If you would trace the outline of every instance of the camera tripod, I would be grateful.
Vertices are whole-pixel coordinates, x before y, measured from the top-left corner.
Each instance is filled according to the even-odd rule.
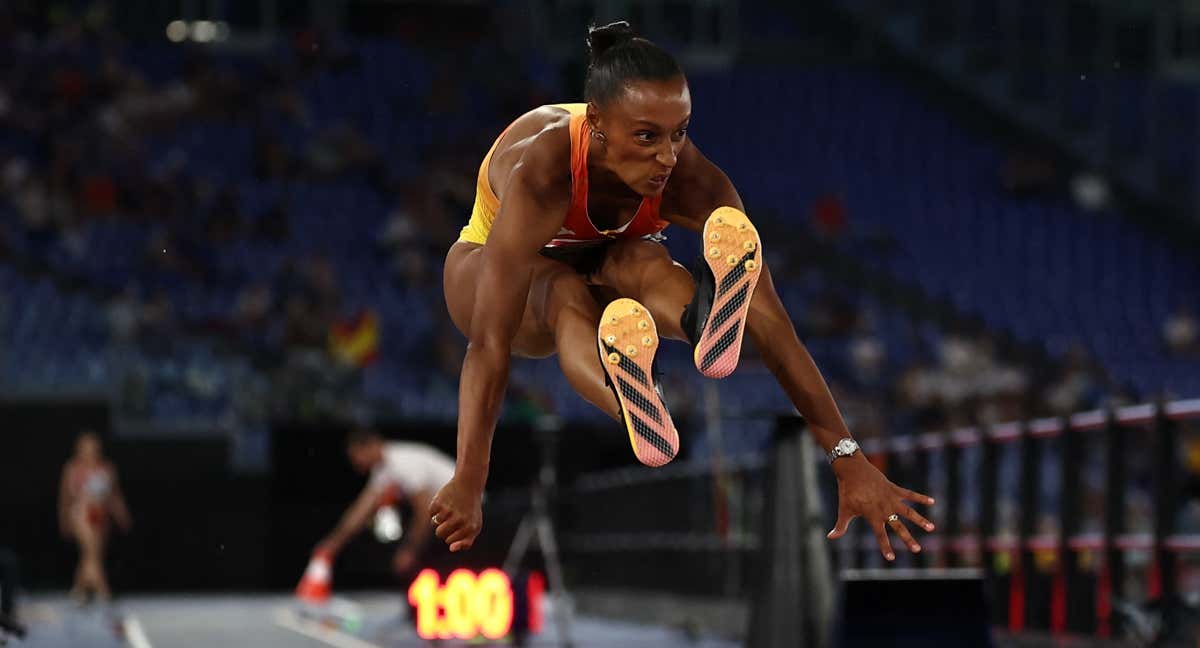
[[[535,425],[535,436],[540,450],[541,460],[537,479],[530,487],[530,510],[521,520],[504,563],[504,571],[511,574],[516,572],[532,543],[536,541],[544,560],[554,605],[554,613],[560,645],[566,647],[572,646],[570,630],[572,619],[571,601],[564,584],[561,563],[555,537],[547,494],[553,492],[556,482],[555,459],[555,445],[560,428],[559,419],[545,415]]]

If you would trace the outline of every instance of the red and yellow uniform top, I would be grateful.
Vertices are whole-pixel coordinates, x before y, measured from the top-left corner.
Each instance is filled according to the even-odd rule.
[[[572,191],[570,206],[560,231],[546,246],[557,247],[585,244],[614,239],[640,238],[658,233],[667,227],[668,223],[660,218],[661,195],[643,199],[633,219],[616,230],[601,230],[595,226],[588,215],[588,176],[587,163],[589,146],[591,139],[586,117],[586,103],[553,104],[553,106],[570,112],[569,132],[571,143],[570,161],[571,165]],[[498,143],[508,128],[496,140],[481,163],[478,175],[475,202],[469,222],[461,231],[459,240],[480,244],[485,243],[501,203],[488,181],[488,170],[491,157]]]

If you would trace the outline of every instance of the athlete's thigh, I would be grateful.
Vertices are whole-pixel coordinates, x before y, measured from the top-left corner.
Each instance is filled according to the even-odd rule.
[[[566,300],[580,299],[578,287],[586,293],[586,282],[568,266],[553,260],[538,256],[534,261],[533,275],[521,322],[513,342],[513,354],[522,356],[538,358],[550,356],[555,352],[555,337],[549,324],[556,309]],[[444,274],[444,292],[451,319],[462,334],[467,335],[471,325],[479,276],[482,266],[482,246],[458,241],[450,250],[446,258]]]
[[[666,288],[661,276],[648,276],[650,272],[661,273],[665,267],[669,273],[677,271],[687,273],[686,269],[672,259],[667,249],[659,242],[643,239],[628,239],[613,243],[607,248],[605,256],[597,271],[590,277],[593,283],[611,288],[622,296],[638,299],[645,298],[642,292],[648,288]]]
[[[88,521],[85,515],[73,515],[71,522],[71,531],[82,553],[86,555],[96,553],[99,549],[99,542],[97,531]]]

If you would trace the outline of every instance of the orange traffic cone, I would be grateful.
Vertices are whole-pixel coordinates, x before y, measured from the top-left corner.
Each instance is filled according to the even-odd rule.
[[[331,591],[332,569],[331,570],[332,556],[326,551],[319,550],[313,554],[305,572],[296,589],[296,596],[303,601],[311,603],[323,603],[329,599]]]

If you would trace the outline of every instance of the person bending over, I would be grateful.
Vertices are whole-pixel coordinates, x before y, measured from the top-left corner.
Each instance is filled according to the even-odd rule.
[[[345,512],[333,530],[317,544],[304,578],[297,589],[297,594],[304,599],[323,599],[327,594],[330,570],[337,555],[346,544],[365,527],[381,506],[389,506],[407,501],[416,513],[393,557],[391,567],[398,573],[405,573],[417,566],[427,542],[432,536],[430,518],[425,514],[437,488],[450,479],[454,470],[454,460],[433,447],[419,443],[385,441],[376,431],[358,430],[350,434],[347,444],[347,454],[350,462],[357,472],[370,475],[367,484]]]

